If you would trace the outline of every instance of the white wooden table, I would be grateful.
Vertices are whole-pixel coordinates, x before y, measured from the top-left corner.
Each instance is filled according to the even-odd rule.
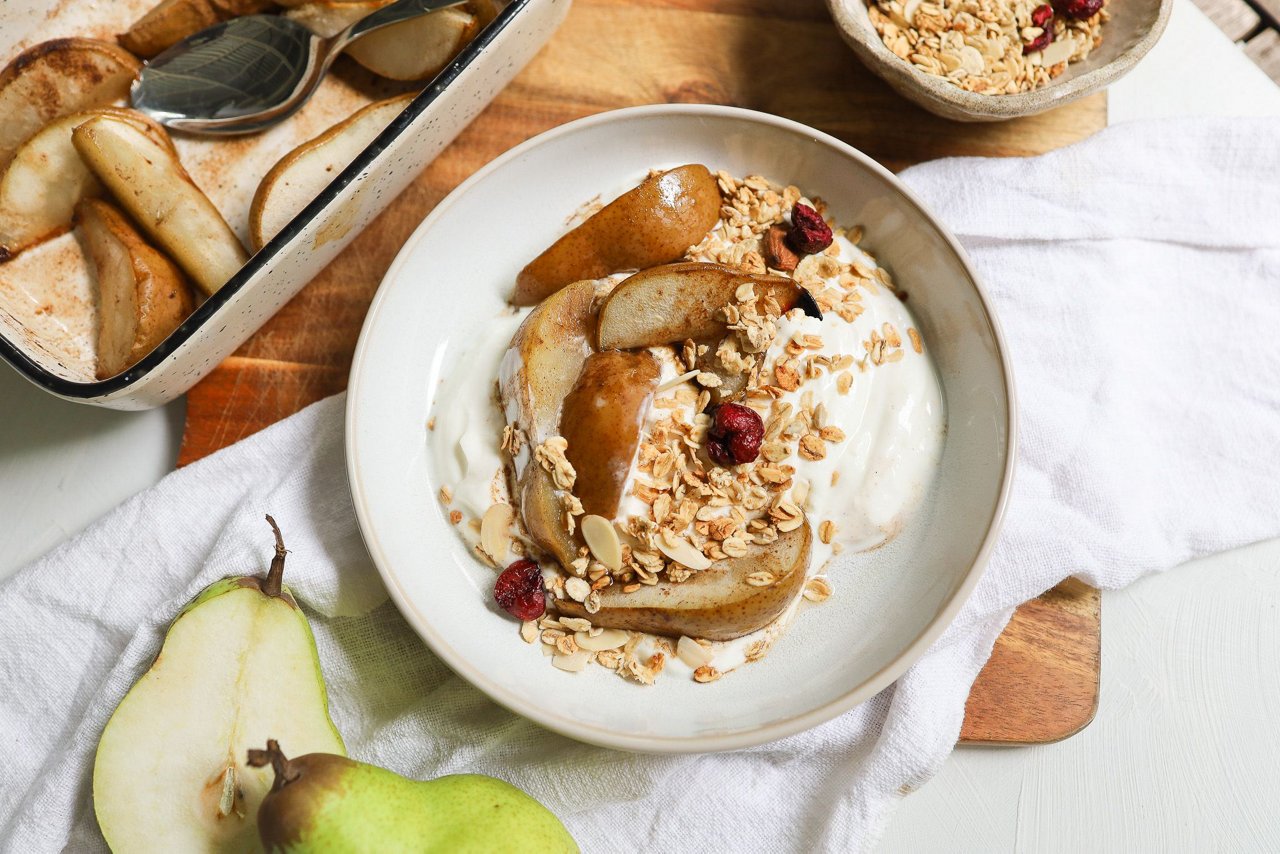
[[[1010,749],[963,749],[954,753],[937,777],[898,808],[881,842],[882,851],[1011,851],[1280,850],[1280,740],[1275,731],[1280,714],[1280,573],[1280,541],[1198,562],[1105,596],[1101,706],[1096,721],[1082,733],[1058,745]],[[157,481],[174,466],[185,411],[181,401],[147,413],[116,413],[60,402],[37,390],[4,366],[0,371],[0,579],[59,543],[129,496]],[[1181,115],[1280,115],[1280,90],[1187,0],[1178,0],[1167,34],[1145,61],[1110,91],[1111,122]]]

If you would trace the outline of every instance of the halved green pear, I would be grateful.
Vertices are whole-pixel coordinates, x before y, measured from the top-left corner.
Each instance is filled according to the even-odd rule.
[[[779,617],[803,588],[811,553],[811,532],[807,523],[780,535],[774,543],[752,547],[746,556],[719,561],[678,584],[664,582],[625,593],[617,583],[600,591],[602,605],[597,613],[589,614],[583,605],[568,599],[555,603],[560,613],[589,619],[596,626],[646,632],[673,637],[684,636],[714,640],[731,640],[762,628]],[[760,572],[768,572],[776,580],[765,586],[750,585],[747,577]]]
[[[456,774],[425,781],[408,779],[383,768],[339,756],[317,753],[287,758],[275,740],[269,740],[266,750],[250,750],[249,761],[256,766],[273,765],[275,780],[257,815],[262,846],[269,851],[287,851],[296,854],[335,854],[339,852],[433,852],[440,854],[516,852],[523,854],[576,854],[579,848],[557,817],[526,793],[500,779],[476,774]]]
[[[798,305],[807,292],[791,278],[747,274],[741,270],[717,264],[701,262],[681,262],[642,270],[621,282],[600,307],[598,337],[600,349],[625,349],[654,346],[692,339],[720,338],[729,330],[722,310],[734,301],[737,288],[751,282],[757,296],[772,295],[784,313]]]
[[[678,167],[650,178],[622,195],[566,234],[526,266],[518,275],[512,302],[518,305],[533,305],[568,284],[579,280],[600,278],[618,271],[641,269],[676,260],[692,246],[700,242],[719,219],[720,197],[716,180],[705,166],[693,164]]]
[[[592,339],[595,326],[596,282],[583,280],[558,291],[535,308],[517,330],[504,361],[499,391],[507,421],[522,430],[529,441],[529,459],[516,486],[522,517],[531,538],[565,566],[576,558],[577,542],[568,534],[562,504],[566,491],[557,488],[550,476],[531,455],[545,439],[558,435],[563,404],[573,390],[588,358],[595,350]]]
[[[582,503],[585,513],[611,519],[615,516],[640,439],[646,413],[659,381],[660,369],[658,362],[648,351],[628,352],[612,350],[592,354],[586,361],[573,389],[565,399],[560,420],[560,433],[568,442],[566,457],[578,473],[574,493]]]
[[[113,851],[257,851],[256,814],[272,783],[270,771],[247,765],[247,751],[273,738],[301,753],[345,753],[343,742],[329,718],[326,693],[314,639],[303,612],[281,581],[286,553],[275,521],[276,551],[267,577],[228,577],[205,588],[175,619],[151,668],[136,682],[109,719],[98,744],[93,773],[94,808],[105,839]]]

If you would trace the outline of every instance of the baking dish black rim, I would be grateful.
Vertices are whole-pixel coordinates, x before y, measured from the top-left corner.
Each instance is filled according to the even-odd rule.
[[[293,238],[297,235],[398,137],[473,62],[532,0],[513,0],[489,23],[347,167],[272,239],[249,259],[216,293],[209,297],[155,349],[126,371],[104,380],[80,382],[60,377],[42,366],[10,340],[0,334],[0,356],[33,383],[59,396],[81,400],[101,398],[131,386],[151,372],[218,314],[219,310],[235,296],[249,280],[265,268]]]

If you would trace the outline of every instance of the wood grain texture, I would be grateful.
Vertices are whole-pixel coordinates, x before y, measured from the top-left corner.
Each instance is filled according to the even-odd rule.
[[[1009,156],[1037,154],[1083,139],[1106,125],[1106,97],[1100,94],[1044,115],[998,124],[966,125],[944,121],[904,101],[860,65],[844,45],[819,0],[576,0],[562,29],[510,86],[362,235],[235,354],[189,393],[187,423],[178,464],[185,465],[345,388],[354,347],[367,306],[395,254],[416,225],[449,191],[486,162],[531,136],[577,118],[620,107],[653,103],[715,103],[741,106],[795,119],[841,138],[895,170],[925,160],[954,155]],[[1097,657],[1082,654],[1098,639],[1097,608],[1091,625],[1070,608],[1072,597],[1050,596],[1020,608],[991,660],[1021,665],[1009,671],[989,665],[975,687],[962,740],[1013,742],[1053,740],[1079,728],[1077,695],[1097,688]],[[1035,726],[1018,709],[1039,708]],[[1018,724],[999,729],[995,724],[1005,714]]]
[[[1021,606],[999,638],[968,699],[961,737],[961,743],[997,745],[1052,742],[1071,736],[1091,722],[1097,709],[1101,658],[1101,592],[1075,579],[1068,579],[1040,597]]]

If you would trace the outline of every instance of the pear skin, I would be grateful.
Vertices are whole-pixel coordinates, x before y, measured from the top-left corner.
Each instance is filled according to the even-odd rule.
[[[803,588],[810,559],[812,534],[807,523],[782,534],[771,545],[753,546],[745,556],[718,561],[679,584],[663,582],[624,594],[617,584],[601,590],[601,609],[592,615],[579,603],[569,599],[557,601],[556,607],[562,614],[589,619],[595,626],[646,632],[673,637],[686,636],[718,641],[734,639],[764,627],[780,616]],[[747,576],[763,570],[774,574],[776,581],[766,587],[747,584]]]
[[[339,756],[315,753],[287,759],[274,739],[262,750],[249,750],[250,764],[272,765],[276,778],[257,815],[260,839],[267,852],[286,851],[295,854],[357,854],[394,851],[412,851],[424,854],[576,854],[579,848],[559,820],[539,802],[501,779],[471,774],[451,775],[427,781],[410,780],[385,769]]]
[[[277,551],[268,576],[227,578],[211,584],[181,610],[170,627],[155,662],[126,695],[106,725],[97,747],[92,782],[95,813],[108,845],[116,852],[175,851],[194,852],[257,851],[256,813],[272,782],[270,773],[243,762],[249,744],[260,744],[270,734],[283,734],[302,749],[344,754],[343,742],[329,717],[327,698],[314,639],[303,613],[281,581],[286,554],[277,529]]]
[[[558,434],[563,401],[568,397],[594,347],[596,282],[581,280],[557,292],[537,306],[518,328],[504,361],[499,384],[500,400],[509,423],[521,429],[531,444],[529,455],[544,440]],[[515,488],[523,520],[532,539],[566,567],[576,556],[578,542],[567,533],[562,502],[563,494],[542,467],[530,458]]]
[[[718,221],[721,201],[716,179],[705,166],[690,163],[649,178],[610,203],[554,243],[519,272],[512,300],[515,305],[533,305],[566,285],[584,279],[597,279],[619,271],[645,268],[675,260],[704,238]]]
[[[601,305],[599,313],[598,344],[601,349],[626,349],[655,346],[691,339],[721,338],[729,329],[722,309],[734,301],[736,289],[746,283],[751,283],[757,296],[769,296],[776,300],[783,313],[799,305],[808,312],[818,310],[807,292],[791,278],[747,274],[739,269],[706,262],[681,262],[642,270],[619,283]]]
[[[560,433],[568,442],[566,457],[578,473],[573,492],[582,503],[585,513],[611,519],[615,516],[640,439],[645,417],[660,377],[660,368],[656,359],[647,351],[627,352],[614,350],[592,354],[586,361],[574,388],[565,399],[560,421]]]

